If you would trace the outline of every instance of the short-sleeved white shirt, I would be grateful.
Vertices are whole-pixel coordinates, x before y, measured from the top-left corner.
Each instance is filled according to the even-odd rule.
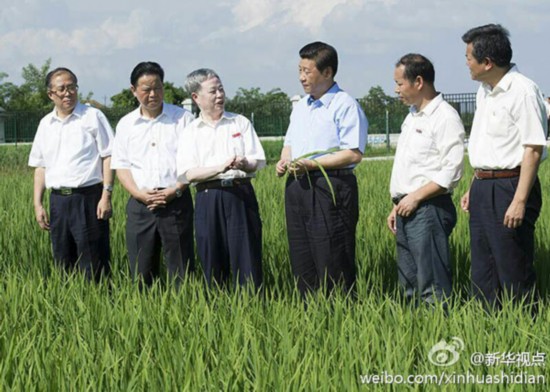
[[[428,183],[433,182],[450,191],[456,187],[462,175],[463,170],[464,144],[465,131],[460,117],[454,108],[443,99],[440,93],[421,110],[417,112],[413,106],[403,122],[396,152],[390,184],[390,192],[392,197],[408,194],[417,190]]]
[[[30,167],[45,167],[45,184],[47,188],[69,187],[74,188],[90,186],[103,181],[103,170],[102,159],[111,155],[113,136],[113,131],[108,121],[102,112],[92,107],[78,103],[68,117],[62,119],[58,117],[55,109],[40,121],[31,150],[28,163]]]
[[[162,113],[154,119],[149,119],[142,116],[139,107],[122,118],[117,125],[111,164],[112,169],[129,169],[136,184],[139,189],[148,189],[174,187],[177,181],[176,168],[176,157],[178,142],[186,125],[193,121],[194,117],[189,111],[174,105],[163,103]]]
[[[219,122],[214,126],[203,120],[201,115],[184,130],[184,136],[180,141],[178,148],[177,171],[181,181],[186,183],[185,174],[189,169],[216,166],[222,164],[232,157],[237,156],[245,156],[248,160],[255,159],[258,163],[257,170],[265,166],[265,153],[251,122],[244,116],[228,112],[224,112]],[[210,179],[254,177],[254,173],[249,173],[239,170],[231,170]]]
[[[521,164],[525,145],[540,145],[544,146],[543,158],[546,154],[547,122],[542,94],[535,83],[520,73],[515,64],[497,84],[493,89],[485,83],[479,87],[476,98],[477,105],[468,146],[470,163],[474,168],[485,169],[513,169]]]

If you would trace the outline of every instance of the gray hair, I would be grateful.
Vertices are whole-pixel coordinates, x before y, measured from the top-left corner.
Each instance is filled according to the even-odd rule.
[[[220,79],[214,70],[206,68],[200,68],[188,74],[186,78],[185,85],[186,90],[189,94],[196,93],[199,91],[203,82],[211,78],[216,78]]]

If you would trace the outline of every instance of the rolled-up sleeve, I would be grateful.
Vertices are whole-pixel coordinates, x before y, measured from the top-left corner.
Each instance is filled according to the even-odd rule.
[[[465,131],[462,123],[457,115],[456,117],[446,118],[438,127],[435,140],[437,148],[440,152],[441,160],[441,169],[433,175],[432,181],[444,188],[449,189],[453,189],[461,179],[463,171],[464,149],[464,145]]]
[[[131,169],[131,163],[128,154],[128,134],[122,125],[120,123],[117,125],[116,132],[113,143],[111,161],[111,169]]]
[[[177,167],[177,178],[180,183],[189,183],[186,177],[187,171],[191,169],[199,166],[199,159],[196,153],[197,149],[195,137],[195,133],[193,130],[193,125],[188,125],[183,131],[181,136],[178,141],[176,161]]]
[[[102,158],[110,156],[112,154],[112,150],[114,138],[113,131],[110,124],[105,116],[102,112],[98,111],[97,114],[97,133],[96,140],[99,153]]]

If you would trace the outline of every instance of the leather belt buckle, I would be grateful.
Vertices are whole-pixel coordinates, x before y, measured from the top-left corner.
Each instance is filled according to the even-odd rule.
[[[234,185],[234,179],[232,178],[229,178],[225,179],[221,179],[220,182],[221,187],[233,187]]]
[[[73,193],[72,188],[64,187],[60,187],[59,189],[59,193],[64,196],[67,196],[72,194]]]

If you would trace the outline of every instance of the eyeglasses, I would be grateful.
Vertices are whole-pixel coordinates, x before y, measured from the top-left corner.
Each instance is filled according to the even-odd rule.
[[[57,86],[54,88],[52,88],[49,90],[57,95],[63,95],[67,92],[71,93],[71,94],[75,93],[78,89],[78,85],[74,84],[73,85],[69,85]]]

